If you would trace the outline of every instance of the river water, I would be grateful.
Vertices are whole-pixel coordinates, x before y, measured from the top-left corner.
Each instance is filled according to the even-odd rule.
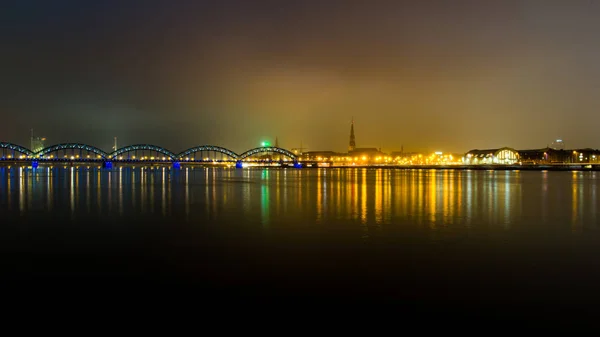
[[[600,265],[599,204],[600,172],[493,171],[341,168],[318,169],[202,168],[125,167],[112,169],[47,167],[36,168],[0,167],[0,242],[2,249],[2,285],[41,295],[57,291],[70,295],[91,289],[101,297],[124,293],[164,299],[174,294],[201,299],[204,303],[353,304],[357,303],[392,304],[397,308],[415,313],[453,313],[496,317],[507,315],[554,317],[576,312],[581,318],[599,298]]]

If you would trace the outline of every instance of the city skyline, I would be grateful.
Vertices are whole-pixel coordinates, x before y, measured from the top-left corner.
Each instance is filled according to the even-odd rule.
[[[351,117],[349,139],[346,150],[351,153],[355,148],[366,148],[377,149],[383,152],[429,153],[437,152],[452,153],[465,153],[472,150],[481,149],[496,149],[505,147],[512,148],[504,145],[500,145],[493,147],[484,148],[480,147],[472,147],[469,149],[461,151],[439,151],[443,148],[425,149],[420,148],[414,149],[405,149],[402,143],[399,148],[372,147],[361,145],[357,146],[354,128],[354,117]],[[333,151],[339,153],[343,153],[347,151],[329,148],[310,149],[303,145],[302,140],[298,146],[279,146],[279,136],[268,136],[263,138],[254,145],[251,144],[248,148],[241,151],[232,149],[231,151],[241,153],[248,149],[269,146],[273,146],[291,150],[292,151],[297,150],[309,152],[313,151]],[[15,144],[31,150],[35,148],[40,149],[47,146],[69,143],[74,143],[94,146],[104,151],[103,147],[88,143],[75,141],[53,142],[51,141],[46,143],[47,138],[39,135],[34,135],[34,130],[30,128],[30,142],[21,144],[13,141],[0,139],[0,141]],[[566,141],[562,139],[555,139],[543,146],[527,148],[530,149],[539,149],[546,148],[563,149],[568,146]],[[117,141],[118,137],[114,136],[112,145],[107,153],[117,150]],[[124,147],[139,144],[151,144],[146,142],[135,142],[122,145]],[[571,147],[573,149],[597,149],[589,146]],[[191,146],[209,145],[222,146],[217,144],[199,143]],[[190,147],[186,147],[178,150],[185,150]],[[152,144],[150,145],[162,146],[158,144]],[[37,145],[33,145],[35,141]],[[31,144],[29,146],[23,144]]]
[[[549,149],[558,150],[565,150],[566,142],[561,139],[556,139],[544,146],[533,148],[520,148],[520,149],[504,146],[499,146],[487,148],[476,147],[472,147],[468,150],[451,152],[452,151],[423,150],[405,149],[402,144],[399,149],[384,149],[380,147],[371,147],[357,146],[354,128],[354,117],[352,117],[350,125],[349,140],[347,146],[347,151],[339,151],[331,148],[321,149],[310,149],[303,146],[302,141],[298,147],[288,146],[280,146],[278,136],[274,136],[274,142],[270,142],[272,137],[266,137],[261,140],[258,145],[253,146],[241,151],[235,150],[216,144],[192,144],[191,148],[199,146],[216,146],[232,152],[238,154],[242,153],[248,150],[264,147],[271,147],[280,148],[298,154],[305,152],[332,152],[340,154],[348,153],[349,154],[355,151],[361,152],[374,150],[384,154],[397,153],[440,153],[465,154],[474,150],[477,151],[496,150],[505,148],[520,151]],[[76,144],[94,147],[108,154],[122,148],[141,145],[145,144],[162,148],[175,154],[179,153],[158,144],[152,144],[141,142],[126,144],[122,146],[117,146],[117,141],[118,137],[113,137],[113,145],[108,152],[104,148],[88,143],[73,141],[57,143],[50,142],[46,144],[47,138],[34,135],[34,130],[30,129],[30,147],[19,143],[0,139],[0,142],[11,144],[30,150],[35,153],[43,149],[63,144]],[[597,150],[596,148],[588,147],[583,147],[573,148],[569,151],[576,149]],[[191,149],[188,147],[178,150],[183,151]]]
[[[465,152],[473,148],[541,148],[560,137],[572,148],[600,147],[596,128],[600,103],[596,97],[600,74],[596,37],[600,31],[600,5],[590,1],[461,1],[449,2],[381,1],[312,1],[277,3],[266,1],[213,1],[176,3],[139,1],[121,2],[109,0],[94,5],[65,1],[49,3],[44,1],[16,2],[2,10],[0,25],[5,52],[0,56],[3,72],[0,89],[1,139],[26,145],[31,127],[51,143],[81,142],[109,149],[116,135],[121,144],[149,143],[177,149],[194,144],[218,144],[239,151],[278,137],[283,147],[293,148],[302,144],[309,149],[342,151],[348,147],[348,128],[351,115],[357,122],[357,146],[424,151]]]

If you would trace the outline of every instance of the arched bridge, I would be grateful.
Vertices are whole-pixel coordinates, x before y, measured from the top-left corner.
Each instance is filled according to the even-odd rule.
[[[25,147],[16,144],[5,142],[0,142],[0,160],[27,160],[36,162],[43,161],[63,161],[67,162],[90,161],[100,161],[109,163],[114,161],[135,162],[171,162],[178,166],[180,162],[235,162],[239,168],[242,162],[274,162],[273,155],[280,161],[291,161],[297,164],[297,156],[292,152],[283,148],[270,146],[253,148],[240,154],[223,147],[211,145],[205,145],[195,146],[178,153],[169,150],[163,147],[149,144],[138,144],[125,146],[109,153],[97,147],[81,143],[62,143],[49,146],[35,152]],[[212,154],[212,158],[204,156],[207,153]],[[219,160],[214,158],[220,156]]]
[[[199,152],[214,152],[221,153],[233,160],[237,160],[239,157],[239,155],[232,151],[222,147],[209,145],[201,145],[203,146],[198,146],[190,148],[180,153],[176,157],[180,160],[185,160],[185,158],[189,158],[190,155],[193,155]]]
[[[64,154],[69,151],[66,150],[78,150],[80,156],[83,151],[92,153],[96,155],[96,158],[102,159],[106,159],[109,155],[107,153],[96,147],[84,144],[74,143],[65,143],[61,144],[58,144],[47,147],[33,154],[34,157],[45,158],[49,154],[54,152],[58,152],[62,150]]]
[[[136,145],[131,145],[120,148],[113,152],[108,155],[108,158],[115,160],[122,160],[123,154],[128,154],[135,153],[138,151],[149,151],[158,153],[164,155],[165,159],[163,160],[169,160],[174,161],[177,157],[174,153],[162,147],[148,144],[138,144]],[[151,159],[147,159],[144,157],[140,158],[135,156],[126,156],[127,160],[136,160],[134,159],[143,160],[157,160],[158,156]]]
[[[0,142],[0,147],[1,151],[0,158],[7,159],[17,158],[22,157],[30,157],[34,155],[32,151],[22,146],[16,144],[5,142]]]
[[[287,150],[281,148],[275,147],[259,147],[257,148],[251,149],[239,155],[239,159],[242,160],[254,155],[264,153],[278,153],[283,155],[293,160],[297,159],[295,154]]]

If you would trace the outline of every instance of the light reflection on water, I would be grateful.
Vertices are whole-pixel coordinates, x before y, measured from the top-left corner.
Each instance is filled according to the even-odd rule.
[[[597,192],[599,175],[594,172],[549,172],[429,170],[359,169],[232,169],[187,167],[177,171],[167,167],[121,167],[109,171],[95,168],[42,168],[0,167],[0,213],[11,214],[37,211],[54,212],[68,211],[75,220],[102,213],[113,217],[149,213],[162,218],[174,217],[190,223],[217,222],[258,223],[264,227],[348,224],[363,226],[365,235],[382,226],[409,226],[436,231],[476,228],[503,230],[532,227],[565,228],[576,233],[595,227],[598,213]]]

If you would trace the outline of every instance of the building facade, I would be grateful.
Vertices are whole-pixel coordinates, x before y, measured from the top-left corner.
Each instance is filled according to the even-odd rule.
[[[515,164],[519,162],[520,156],[518,151],[512,148],[504,147],[505,148],[493,149],[479,150],[477,149],[467,152],[463,158],[463,163],[470,165],[479,164],[507,164],[505,165]]]
[[[500,149],[474,150],[467,152],[463,158],[463,162],[470,165],[483,164],[527,164],[531,165],[544,164],[595,163],[600,163],[600,150],[590,148],[570,150],[560,149],[556,149],[549,147],[538,149],[517,150],[505,147]]]
[[[31,142],[30,147],[31,151],[35,153],[40,151],[45,148],[45,144],[46,138],[36,137],[31,137]]]

